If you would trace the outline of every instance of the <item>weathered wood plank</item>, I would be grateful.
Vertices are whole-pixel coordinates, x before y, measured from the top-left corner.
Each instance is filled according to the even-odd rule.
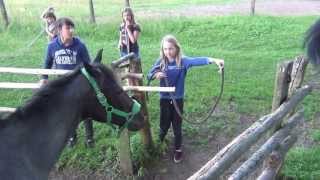
[[[297,139],[297,135],[295,134],[296,135],[292,135],[285,139],[284,142],[282,142],[279,149],[275,151],[272,152],[269,158],[268,164],[267,167],[261,174],[257,179],[258,180],[275,180],[279,170],[280,170],[286,154],[296,141]]]
[[[303,112],[299,111],[288,120],[288,122],[271,137],[246,161],[227,179],[230,180],[238,180],[245,179],[249,175],[255,171],[262,163],[267,156],[280,145],[283,140],[287,137],[293,128],[297,126],[297,124],[303,120]]]
[[[273,127],[279,124],[282,120],[292,109],[296,107],[298,103],[302,101],[306,95],[308,95],[311,91],[311,86],[304,86],[297,91],[288,101],[284,103],[277,109],[272,113],[268,115],[261,118],[246,130],[220,151],[208,162],[198,171],[190,177],[189,176],[188,180],[203,179],[217,179],[248,149],[256,142],[257,142],[262,135]]]
[[[292,68],[293,62],[291,61],[284,61],[286,62],[279,63],[277,66],[277,70],[275,82],[274,92],[273,94],[272,111],[276,110],[287,98],[288,96],[288,91],[290,80],[290,76]]]

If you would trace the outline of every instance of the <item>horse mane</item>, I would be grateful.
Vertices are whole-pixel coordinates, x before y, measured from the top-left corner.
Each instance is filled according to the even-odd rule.
[[[98,68],[98,69],[102,70],[104,74],[106,74],[109,78],[115,80],[112,82],[118,84],[118,82],[116,80],[116,76],[112,69],[102,64],[98,63],[93,63],[93,66]]]
[[[47,106],[49,102],[48,99],[49,96],[54,93],[59,89],[63,87],[63,86],[71,81],[76,76],[80,73],[80,67],[78,67],[72,72],[62,76],[61,77],[51,81],[45,86],[44,86],[37,91],[30,99],[26,101],[24,105],[18,107],[15,112],[14,112],[4,119],[11,119],[15,118],[20,119],[26,115],[35,112],[37,112]]]

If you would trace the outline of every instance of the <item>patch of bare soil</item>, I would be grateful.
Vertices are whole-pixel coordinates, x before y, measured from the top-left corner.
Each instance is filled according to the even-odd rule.
[[[149,167],[145,173],[144,180],[167,180],[169,179],[182,180],[186,179],[197,171],[211,159],[226,145],[236,136],[252,124],[256,119],[256,118],[248,116],[240,115],[231,121],[226,120],[223,128],[221,128],[225,130],[220,130],[215,134],[208,134],[208,127],[204,126],[199,128],[199,132],[196,137],[194,136],[192,137],[184,136],[183,147],[183,161],[177,164],[173,162],[173,147],[172,140],[167,151],[164,155],[163,154],[159,161],[156,162]],[[172,135],[167,138],[169,139],[173,139]],[[205,142],[201,141],[205,139]]]

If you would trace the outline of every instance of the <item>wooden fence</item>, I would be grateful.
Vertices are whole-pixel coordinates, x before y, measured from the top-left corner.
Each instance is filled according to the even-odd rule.
[[[269,156],[268,162],[266,162],[263,172],[258,178],[260,180],[265,180],[274,179],[281,168],[286,153],[295,142],[297,138],[297,134],[292,131],[303,119],[303,110],[295,111],[296,106],[311,92],[311,87],[307,85],[302,87],[300,87],[302,83],[307,62],[306,58],[298,57],[293,61],[287,61],[278,65],[278,69],[275,82],[275,86],[274,97],[272,107],[272,113],[262,117],[253,124],[220,151],[198,171],[187,179],[190,180],[219,179],[223,173],[227,170],[252,146],[265,134],[271,129],[272,131],[271,137],[238,168],[228,179],[233,180],[247,179],[262,163]]]

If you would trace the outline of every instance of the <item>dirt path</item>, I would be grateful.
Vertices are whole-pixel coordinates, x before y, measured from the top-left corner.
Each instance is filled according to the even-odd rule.
[[[243,15],[250,15],[250,0],[246,0],[237,3],[233,3],[221,5],[207,5],[187,6],[170,10],[157,10],[159,11],[151,10],[145,10],[136,12],[137,17],[148,18],[153,18],[179,16],[183,17],[188,16],[219,16],[236,14]],[[257,0],[256,3],[255,11],[257,15],[264,15],[285,16],[320,15],[320,1],[314,0],[261,0]]]

